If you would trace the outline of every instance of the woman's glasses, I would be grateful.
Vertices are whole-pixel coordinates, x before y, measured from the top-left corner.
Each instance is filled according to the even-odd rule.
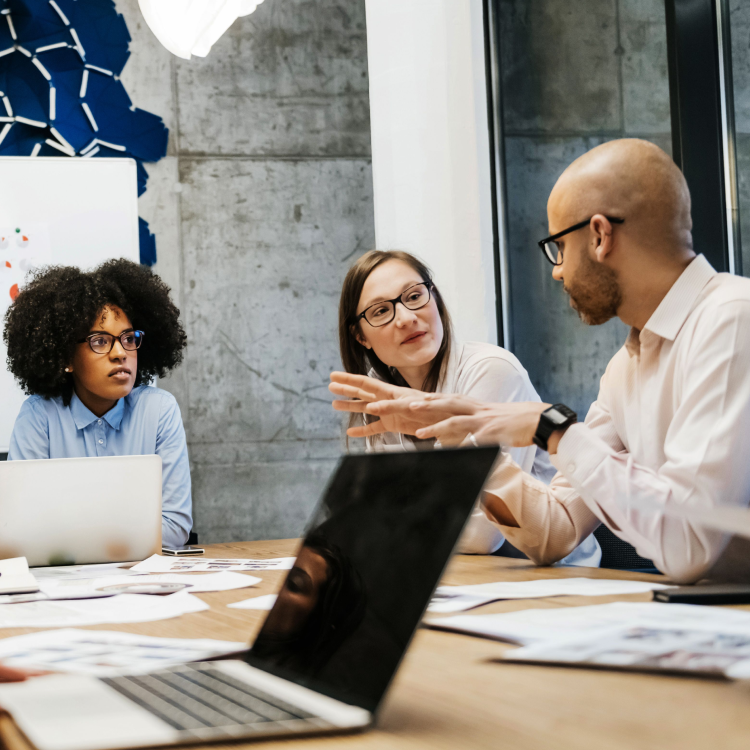
[[[98,354],[107,354],[111,352],[114,346],[114,342],[118,340],[124,350],[132,351],[138,349],[141,345],[144,336],[144,332],[139,330],[125,331],[120,337],[105,333],[94,333],[79,341],[78,343],[88,343],[92,351]]]
[[[424,282],[409,287],[396,298],[375,303],[356,316],[355,323],[361,319],[365,320],[373,327],[383,326],[391,322],[395,316],[396,303],[400,303],[409,310],[416,310],[425,306],[430,302],[433,286],[431,282]]]

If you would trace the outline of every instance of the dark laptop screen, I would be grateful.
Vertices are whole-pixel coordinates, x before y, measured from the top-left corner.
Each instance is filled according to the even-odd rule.
[[[370,454],[343,457],[310,523],[300,552],[247,658],[248,663],[351,704],[374,710],[383,696],[399,664],[498,453],[498,448],[482,448]]]

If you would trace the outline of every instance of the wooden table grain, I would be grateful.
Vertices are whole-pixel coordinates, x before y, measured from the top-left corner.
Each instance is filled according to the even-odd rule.
[[[744,684],[712,680],[505,663],[494,661],[510,646],[493,641],[425,629],[419,629],[383,705],[375,729],[359,735],[231,744],[232,748],[302,750],[323,748],[363,750],[458,750],[477,748],[512,750],[741,750],[750,746],[750,688]],[[277,591],[285,574],[281,571],[261,571],[262,582],[252,588],[199,595],[212,609],[169,620],[138,624],[94,626],[90,629],[114,630],[163,637],[208,638],[251,641],[266,613],[226,608],[229,603]],[[501,581],[518,581],[560,577],[620,578],[664,581],[664,577],[601,569],[573,568],[537,568],[526,561],[495,557],[456,555],[442,581],[452,585]],[[559,597],[493,603],[473,611],[481,613],[588,605],[613,601],[649,601],[650,593],[611,597]],[[273,541],[211,545],[206,548],[206,557],[273,557],[294,555],[300,540]],[[0,738],[9,750],[29,749],[7,716],[0,718]],[[0,638],[25,633],[34,629],[1,629]]]

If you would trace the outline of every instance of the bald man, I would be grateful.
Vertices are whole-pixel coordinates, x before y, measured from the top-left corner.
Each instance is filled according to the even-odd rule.
[[[750,547],[720,534],[660,512],[660,506],[673,503],[701,506],[747,506],[750,495],[750,280],[719,273],[692,246],[689,190],[682,175],[668,155],[649,142],[629,138],[600,145],[575,161],[561,176],[548,199],[549,238],[541,243],[553,265],[552,277],[561,282],[582,322],[598,326],[616,315],[632,329],[623,347],[611,360],[601,380],[599,395],[582,424],[561,404],[483,404],[463,397],[420,394],[334,373],[332,392],[361,399],[366,403],[338,402],[337,408],[379,414],[381,421],[352,431],[401,430],[408,425],[418,437],[436,437],[444,444],[492,442],[507,446],[546,445],[558,472],[549,487],[529,476],[506,456],[493,475],[493,494],[485,494],[485,506],[508,540],[539,564],[550,564],[565,556],[602,522],[676,582],[692,582],[704,578],[750,581]]]

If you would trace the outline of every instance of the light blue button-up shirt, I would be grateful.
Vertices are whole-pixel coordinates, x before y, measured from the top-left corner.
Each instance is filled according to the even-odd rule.
[[[64,406],[61,397],[48,399],[35,395],[26,399],[16,420],[11,438],[8,460],[138,455],[159,455],[162,460],[162,544],[166,547],[180,547],[185,543],[192,526],[191,482],[185,433],[178,404],[171,394],[155,387],[143,385],[133,389],[127,397],[120,399],[112,409],[100,418],[93,414],[74,393],[69,406]]]

